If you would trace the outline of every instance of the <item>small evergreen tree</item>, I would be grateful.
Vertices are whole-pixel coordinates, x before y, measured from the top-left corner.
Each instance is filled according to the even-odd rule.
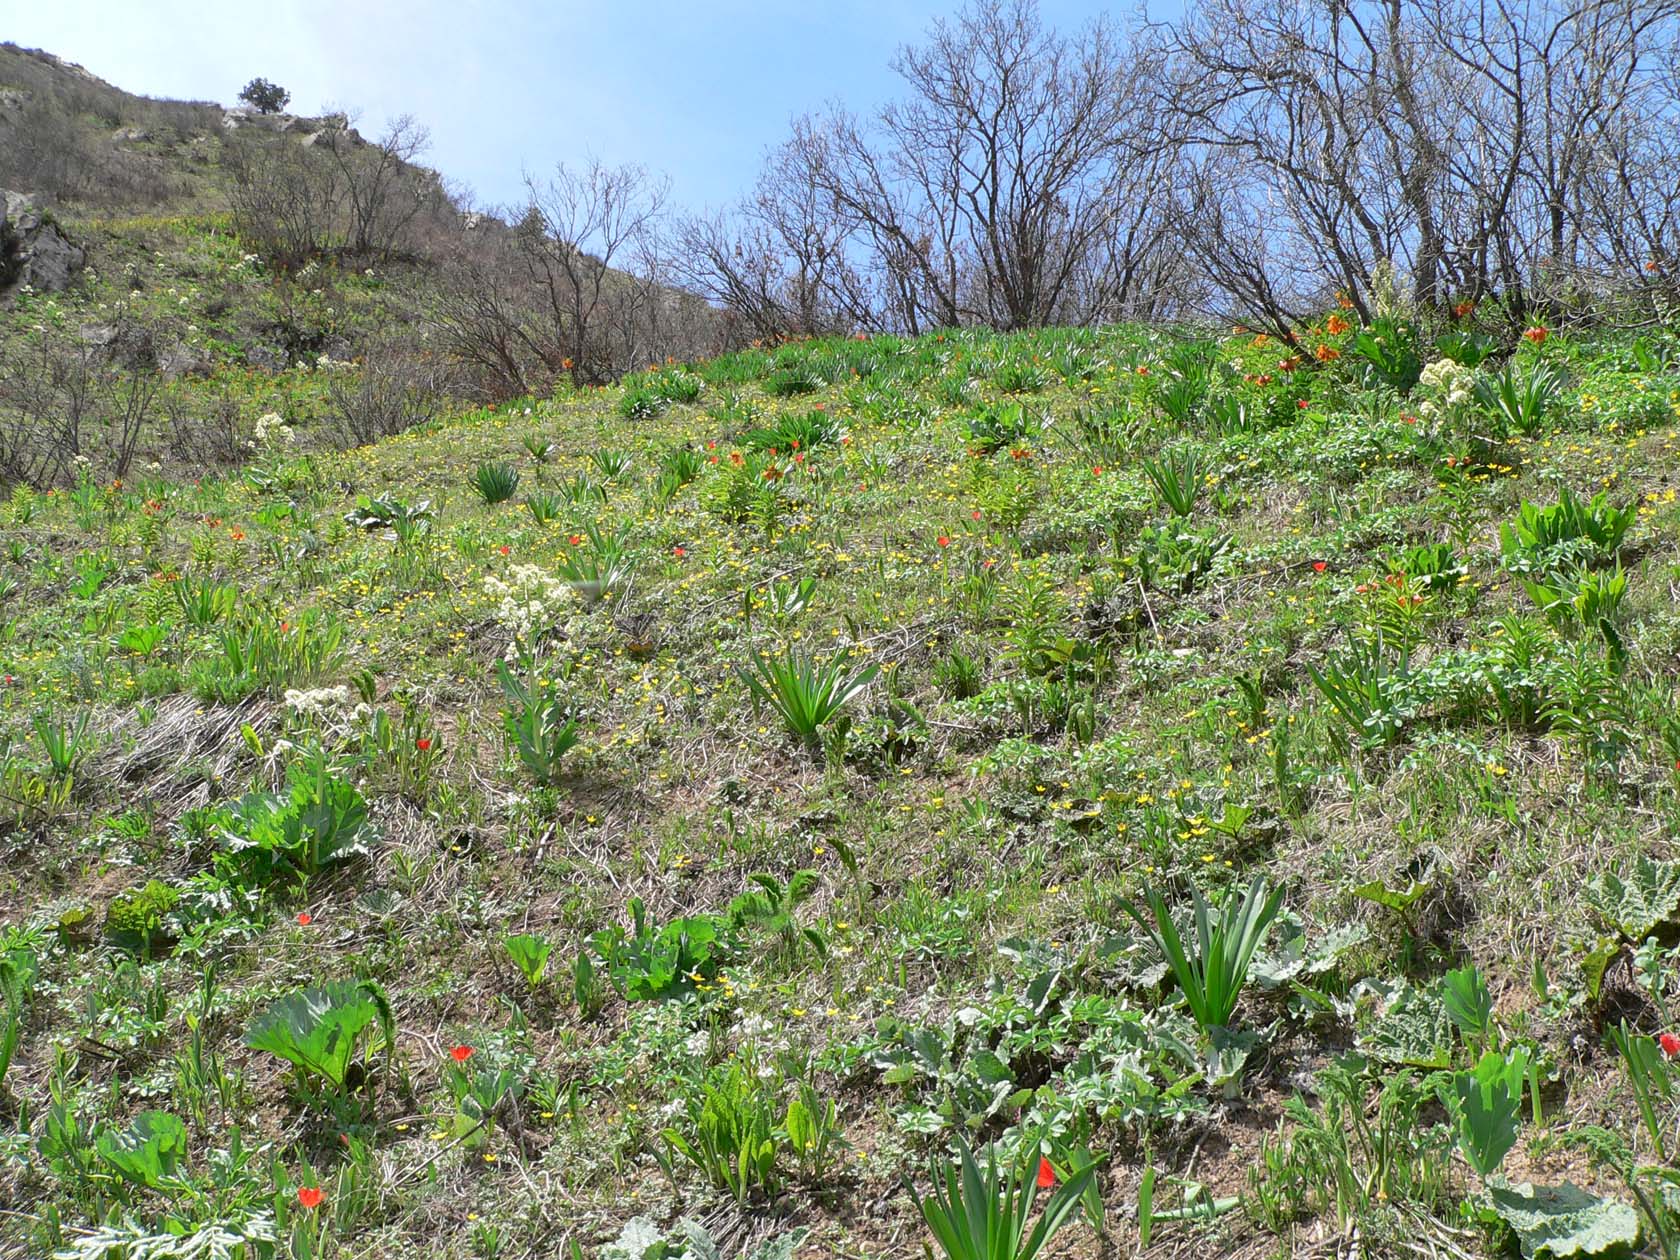
[[[290,101],[290,93],[279,85],[258,77],[250,81],[239,94],[239,99],[256,109],[259,113],[267,115],[280,112]]]

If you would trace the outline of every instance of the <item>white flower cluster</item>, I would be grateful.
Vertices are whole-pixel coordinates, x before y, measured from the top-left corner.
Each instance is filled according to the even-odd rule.
[[[305,690],[289,689],[284,693],[283,701],[287,708],[300,717],[315,718],[330,722],[340,719],[352,709],[354,704],[351,691],[346,685]]]
[[[498,622],[512,633],[516,643],[530,643],[553,624],[563,607],[573,597],[570,588],[535,564],[514,565],[505,581],[493,575],[486,576],[484,583],[486,593],[497,602],[495,616]]]
[[[372,716],[374,711],[368,704],[357,702],[351,690],[345,685],[305,690],[289,689],[284,693],[283,701],[288,710],[297,718],[314,722],[325,731],[336,736],[344,735],[357,724]]]
[[[258,417],[255,423],[254,438],[257,446],[264,447],[276,442],[292,443],[295,439],[295,433],[279,414],[270,412]]]
[[[1424,417],[1436,423],[1448,421],[1473,401],[1475,394],[1475,371],[1450,359],[1444,358],[1430,363],[1423,368],[1418,383],[1423,396],[1419,410]]]

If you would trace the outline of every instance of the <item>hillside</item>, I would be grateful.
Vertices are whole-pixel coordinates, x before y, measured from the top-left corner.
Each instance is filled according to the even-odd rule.
[[[18,247],[0,222],[0,482],[66,486],[79,455],[103,478],[123,478],[139,465],[179,470],[236,466],[247,454],[252,418],[284,412],[299,441],[313,450],[355,445],[514,391],[589,386],[668,355],[719,345],[716,313],[699,297],[595,257],[558,222],[548,235],[524,236],[418,161],[427,148],[424,126],[403,117],[364,137],[352,116],[304,117],[134,96],[51,54],[0,43],[0,193],[45,222],[78,255],[64,286],[30,286],[7,260]],[[545,318],[533,274],[558,259],[578,288],[571,301],[596,324],[561,328],[567,298],[548,294]]]
[[[517,399],[325,458],[270,419],[244,472],[15,492],[3,513],[0,899],[16,1044],[6,1088],[0,1251],[123,1256],[122,1239],[164,1232],[295,1255],[660,1256],[687,1217],[727,1256],[916,1257],[930,1236],[915,1208],[964,1135],[1062,1186],[1102,1161],[1048,1255],[1501,1255],[1550,1212],[1554,1244],[1579,1230],[1657,1255],[1680,1221],[1646,1172],[1675,1141],[1668,1054],[1680,896],[1676,577],[1680,337],[1668,332],[1489,339],[1471,311],[1437,341],[1389,314],[1373,338],[1338,312],[1313,323],[1304,361],[1247,332],[1212,339],[1148,328],[819,341],[666,368],[575,397]],[[1172,969],[1148,897],[1184,926],[1199,894],[1231,912],[1252,884],[1259,950],[1222,997]],[[1612,1033],[1622,1033],[1649,1108],[1642,1114]]]

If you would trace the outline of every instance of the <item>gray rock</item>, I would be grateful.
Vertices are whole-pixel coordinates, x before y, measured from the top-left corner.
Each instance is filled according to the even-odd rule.
[[[55,223],[45,216],[32,199],[20,193],[0,190],[0,290],[25,284],[41,292],[60,292],[67,288],[75,274],[85,264],[85,252],[66,238]]]
[[[245,360],[250,367],[271,371],[283,371],[287,365],[287,359],[284,352],[271,346],[261,345],[248,346],[245,352]]]
[[[207,375],[211,371],[213,363],[209,354],[204,350],[182,343],[163,351],[158,357],[158,367],[166,378],[175,379],[182,377]]]

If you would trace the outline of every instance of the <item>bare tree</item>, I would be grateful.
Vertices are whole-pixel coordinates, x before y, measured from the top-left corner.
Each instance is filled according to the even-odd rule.
[[[1671,157],[1680,110],[1661,73],[1673,61],[1680,7],[1672,0],[1201,0],[1181,20],[1147,29],[1166,62],[1154,108],[1180,125],[1175,142],[1205,177],[1180,188],[1188,209],[1180,218],[1191,255],[1238,309],[1276,327],[1336,289],[1369,318],[1372,274],[1391,264],[1410,280],[1410,299],[1423,310],[1494,294],[1514,325],[1566,296],[1635,280],[1627,271],[1660,253],[1680,193],[1654,173]],[[1211,184],[1218,185],[1217,213],[1204,213]]]
[[[603,382],[627,362],[621,349],[616,355],[608,337],[609,326],[634,320],[634,312],[645,307],[648,288],[627,274],[645,261],[665,210],[669,184],[633,164],[612,168],[594,160],[580,170],[559,166],[552,178],[543,183],[527,177],[528,203],[514,231],[514,243],[529,279],[535,285],[547,317],[550,348],[545,354],[551,368],[567,371],[575,384]]]
[[[1150,72],[1107,20],[1096,20],[1067,38],[1043,26],[1034,0],[975,0],[950,22],[935,22],[924,44],[902,47],[893,63],[908,92],[865,121],[841,109],[795,121],[789,141],[773,155],[757,197],[736,213],[733,234],[716,221],[699,226],[692,243],[707,262],[708,291],[740,305],[754,324],[809,325],[819,309],[826,321],[917,332],[930,326],[981,323],[1013,329],[1059,320],[1090,321],[1132,309],[1170,255],[1170,187],[1160,178],[1173,163],[1173,151],[1158,144],[1159,129],[1127,82]],[[789,298],[809,294],[797,312]]]
[[[407,113],[391,120],[377,141],[368,142],[355,131],[356,115],[347,112],[331,115],[316,141],[330,156],[337,169],[344,202],[346,248],[353,254],[365,257],[389,258],[404,228],[443,193],[435,175],[413,165],[430,144],[429,132]]]
[[[323,148],[304,146],[287,137],[254,132],[236,135],[227,146],[225,160],[232,176],[231,198],[235,221],[242,236],[280,268],[297,267],[342,242],[341,168]]]

